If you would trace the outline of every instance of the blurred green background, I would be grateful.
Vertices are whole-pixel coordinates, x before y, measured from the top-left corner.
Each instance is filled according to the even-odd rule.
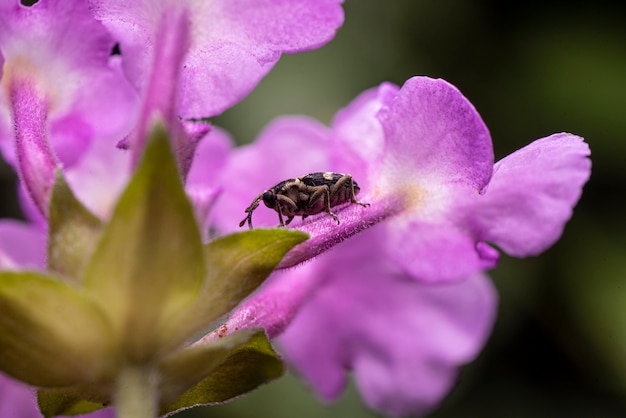
[[[491,131],[498,158],[550,133],[568,131],[585,137],[592,148],[593,175],[560,242],[540,257],[521,260],[505,257],[491,274],[500,292],[500,313],[490,341],[478,360],[465,368],[458,386],[432,417],[626,417],[626,113],[626,3],[609,1],[528,1],[524,2],[425,0],[345,0],[346,22],[332,43],[317,51],[285,57],[249,97],[215,121],[242,143],[252,141],[264,125],[279,114],[307,114],[329,124],[333,114],[362,91],[387,80],[400,84],[413,74],[444,78],[456,85],[475,104]],[[335,405],[321,405],[301,381],[290,375],[243,398],[219,407],[192,409],[179,417],[299,417],[375,417],[361,402],[353,386]],[[13,191],[14,175],[4,167],[0,170],[2,191],[2,216],[19,216]]]

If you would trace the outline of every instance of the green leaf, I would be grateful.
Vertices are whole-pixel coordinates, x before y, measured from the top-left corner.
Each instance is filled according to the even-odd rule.
[[[86,271],[85,284],[112,320],[115,332],[121,337],[126,354],[131,361],[144,361],[159,353],[164,353],[179,345],[191,336],[171,329],[164,330],[161,324],[191,304],[198,295],[205,275],[204,255],[199,232],[192,207],[184,192],[166,132],[159,126],[154,130],[147,144],[143,158],[135,174],[118,202],[111,219],[105,228],[102,238]]]
[[[169,396],[164,396],[163,400],[166,405],[162,407],[161,414],[174,412],[180,409],[198,405],[223,402],[248,392],[263,384],[280,377],[284,371],[283,363],[275,352],[263,331],[258,331],[251,336],[244,331],[243,334],[248,341],[235,345],[225,357],[224,348],[196,346],[190,348],[188,352],[174,359],[170,363],[163,366],[163,372],[165,385],[162,393],[169,395],[184,387],[185,381],[194,381],[201,373],[193,371],[194,364],[201,372],[209,371],[210,373],[196,383],[173,402],[167,404]],[[233,335],[226,338],[237,338]],[[203,366],[205,361],[208,365]]]
[[[57,170],[55,181],[51,194],[49,216],[48,267],[51,271],[56,272],[63,278],[75,283],[81,280],[84,267],[92,254],[99,239],[102,228],[102,221],[94,215],[77,200],[62,174],[60,170]]]
[[[107,391],[104,391],[99,387],[81,386],[77,387],[52,389],[43,389],[38,391],[38,403],[40,411],[46,418],[62,415],[68,416],[85,414],[102,409],[108,406],[110,396],[102,394]]]
[[[59,280],[36,273],[28,272],[1,272],[0,277],[0,370],[18,379],[36,386],[61,386],[106,380],[114,373],[116,365],[113,356],[111,330],[105,318],[95,304],[71,286]]]
[[[207,276],[197,304],[181,318],[173,317],[169,327],[173,328],[185,326],[190,328],[190,332],[197,332],[222,315],[228,312],[238,304],[258,287],[271,273],[287,252],[296,245],[306,240],[308,235],[299,231],[273,228],[275,229],[258,229],[227,235],[216,239],[205,246],[205,255],[207,266]]]

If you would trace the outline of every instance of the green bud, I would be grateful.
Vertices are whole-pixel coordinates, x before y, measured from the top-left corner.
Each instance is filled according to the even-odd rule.
[[[1,272],[0,277],[0,369],[13,377],[33,385],[42,386],[65,386],[88,382],[96,382],[111,379],[116,369],[112,333],[107,320],[102,311],[78,290],[58,279],[33,272]]]

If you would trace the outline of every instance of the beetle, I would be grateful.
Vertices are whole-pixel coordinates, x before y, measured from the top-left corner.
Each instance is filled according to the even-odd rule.
[[[347,203],[353,203],[364,207],[371,206],[367,203],[362,203],[355,198],[360,191],[360,187],[350,174],[346,174],[331,172],[315,172],[296,178],[285,180],[257,196],[246,210],[247,216],[239,223],[240,228],[247,222],[250,229],[252,229],[252,213],[259,206],[261,199],[268,208],[273,209],[278,213],[279,221],[282,227],[289,225],[295,216],[300,216],[304,219],[309,216],[325,212],[329,215],[339,224],[339,218],[331,211],[332,207]],[[287,216],[287,222],[282,218]]]

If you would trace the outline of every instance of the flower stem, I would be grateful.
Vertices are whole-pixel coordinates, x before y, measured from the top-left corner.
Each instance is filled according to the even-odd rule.
[[[114,395],[114,403],[117,418],[156,418],[158,415],[158,376],[154,369],[144,366],[128,366],[123,369],[118,377]]]

